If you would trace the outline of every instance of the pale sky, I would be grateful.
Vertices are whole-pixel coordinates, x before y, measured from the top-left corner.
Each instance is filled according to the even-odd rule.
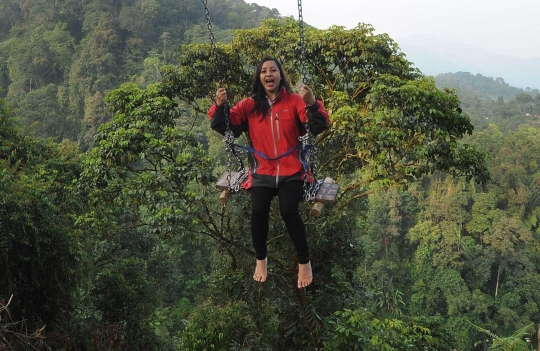
[[[418,34],[428,34],[444,41],[474,46],[491,53],[526,58],[540,58],[540,0],[364,0],[302,0],[303,16],[305,22],[320,29],[326,29],[332,25],[344,26],[348,29],[355,27],[359,22],[371,24],[377,33],[386,33],[399,44],[399,39]],[[247,3],[256,3],[261,6],[275,8],[284,16],[293,16],[298,20],[298,0],[246,0]]]

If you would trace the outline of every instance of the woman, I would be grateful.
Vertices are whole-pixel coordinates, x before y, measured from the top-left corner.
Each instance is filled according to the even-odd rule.
[[[256,255],[256,268],[253,278],[260,283],[267,280],[267,239],[269,228],[269,215],[272,198],[278,196],[280,212],[296,251],[299,269],[298,276],[298,288],[303,288],[309,285],[313,280],[306,235],[306,230],[299,212],[299,204],[302,199],[305,173],[301,161],[301,147],[291,150],[299,145],[298,137],[306,133],[304,125],[306,121],[311,132],[316,135],[328,128],[328,114],[321,101],[316,100],[312,91],[306,84],[301,87],[298,94],[292,92],[281,65],[276,59],[268,57],[260,61],[254,76],[251,96],[242,100],[231,109],[229,114],[230,126],[236,138],[243,132],[247,132],[251,146],[258,153],[250,153],[249,161],[250,165],[249,179],[243,187],[249,190],[252,202],[251,229],[252,240]],[[227,100],[227,94],[225,88],[219,88],[216,93],[216,103],[208,110],[212,129],[224,134],[226,127],[224,104]]]

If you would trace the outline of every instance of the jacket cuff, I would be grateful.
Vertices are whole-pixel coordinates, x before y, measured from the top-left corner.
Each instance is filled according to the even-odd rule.
[[[309,106],[308,105],[308,110],[309,112],[314,113],[318,111],[319,107],[319,103],[316,99],[316,101],[313,105]]]

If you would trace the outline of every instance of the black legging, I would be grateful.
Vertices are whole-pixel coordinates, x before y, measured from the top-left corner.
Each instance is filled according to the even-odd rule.
[[[303,181],[288,181],[281,184],[279,188],[253,187],[250,190],[252,205],[251,230],[253,245],[256,252],[256,258],[261,261],[267,257],[267,240],[269,228],[269,215],[272,198],[277,195],[279,200],[279,206],[282,219],[283,219],[296,251],[298,263],[305,264],[309,262],[309,255],[305,227],[299,212],[299,204],[302,200],[303,192]]]

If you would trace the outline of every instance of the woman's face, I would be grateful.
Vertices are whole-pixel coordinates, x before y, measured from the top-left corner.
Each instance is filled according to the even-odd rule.
[[[269,60],[264,62],[261,68],[260,79],[261,82],[265,91],[268,96],[273,98],[279,91],[280,83],[282,78],[278,66],[273,60]]]

